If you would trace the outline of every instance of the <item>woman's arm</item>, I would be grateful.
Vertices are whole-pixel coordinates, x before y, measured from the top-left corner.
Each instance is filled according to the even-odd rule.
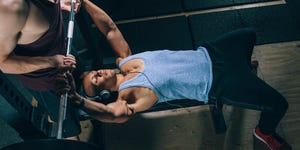
[[[29,4],[24,0],[0,0],[0,20],[3,20],[0,24],[0,68],[4,73],[19,74],[27,73],[42,69],[48,68],[61,67],[66,67],[62,60],[66,57],[62,56],[64,55],[59,55],[43,57],[38,57],[18,56],[14,55],[13,51],[17,44],[22,29],[25,25],[29,10]]]
[[[116,62],[117,66],[119,64],[120,60],[127,57],[132,54],[129,46],[127,42],[124,38],[122,34],[112,19],[100,8],[94,4],[89,0],[83,0],[82,4],[83,6],[91,17],[95,24],[98,28],[105,36],[113,49],[114,50],[117,57]]]
[[[90,100],[87,98],[83,97],[76,92],[76,87],[73,76],[70,72],[64,73],[58,74],[57,73],[55,85],[56,83],[56,93],[59,95],[66,94],[64,93],[68,92],[68,100],[69,100],[79,107],[79,108],[83,110],[93,118],[100,121],[110,123],[122,123],[127,121],[135,112],[133,108],[134,107],[129,104],[128,105],[126,100],[118,99],[114,102],[105,105],[101,103]]]
[[[130,119],[133,114],[135,113],[133,108],[132,108],[127,104],[126,100],[117,100],[114,102],[110,103],[106,105],[103,104],[98,102],[92,101],[79,95],[76,92],[74,98],[72,98],[73,102],[79,106],[83,110],[87,113],[93,118],[100,121],[110,123],[123,123]]]

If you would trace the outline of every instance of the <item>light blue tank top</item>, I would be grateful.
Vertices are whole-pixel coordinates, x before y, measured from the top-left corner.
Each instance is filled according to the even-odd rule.
[[[156,93],[158,97],[158,103],[178,99],[192,99],[208,103],[208,94],[211,87],[212,81],[212,65],[211,60],[207,51],[204,47],[199,47],[196,51],[192,50],[178,51],[163,50],[155,51],[149,51],[129,56],[121,61],[119,65],[120,68],[125,63],[130,60],[135,59],[139,59],[143,60],[144,64],[144,68],[141,72],[131,79],[125,82],[120,85],[119,90],[120,91],[126,88],[133,87],[144,87],[152,89]]]

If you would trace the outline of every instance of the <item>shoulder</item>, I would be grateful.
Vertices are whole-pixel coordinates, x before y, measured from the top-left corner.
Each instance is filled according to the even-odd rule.
[[[24,0],[1,0],[0,3],[0,10],[1,10],[0,12],[14,12],[18,13],[23,12],[29,9],[29,2]]]
[[[1,25],[2,26],[0,29],[1,34],[7,34],[7,36],[16,34],[24,27],[26,20],[27,17],[29,13],[30,8],[29,3],[24,0],[1,0],[0,3],[0,20],[5,20],[5,22],[2,22]]]
[[[125,101],[130,104],[132,104],[136,102],[136,97],[134,93],[134,88],[126,88],[124,89],[120,91],[119,90],[118,100]]]

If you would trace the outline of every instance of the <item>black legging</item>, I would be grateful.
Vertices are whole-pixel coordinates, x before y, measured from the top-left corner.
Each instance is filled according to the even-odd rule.
[[[254,31],[250,29],[241,29],[226,34],[212,42],[206,44],[205,47],[207,48],[213,64],[213,83],[209,95],[210,99],[215,99],[220,100],[225,104],[243,107],[253,109],[262,110],[258,126],[264,133],[269,134],[275,132],[277,126],[288,108],[288,104],[284,97],[277,91],[255,75],[251,70],[251,56],[256,40],[256,36]]]

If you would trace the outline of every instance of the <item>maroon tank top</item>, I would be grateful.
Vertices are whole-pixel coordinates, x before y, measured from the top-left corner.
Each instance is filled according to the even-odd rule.
[[[64,55],[66,54],[65,41],[62,16],[60,5],[60,0],[58,0],[54,3],[50,2],[47,0],[31,0],[43,13],[50,25],[48,31],[38,39],[32,43],[26,44],[18,44],[14,50],[15,54],[19,56],[51,56],[56,54],[60,54]],[[55,86],[54,87],[54,82],[56,70],[55,68],[50,68],[46,69],[43,69],[29,73],[25,74],[17,75],[25,87],[38,91],[45,91],[54,90]]]

